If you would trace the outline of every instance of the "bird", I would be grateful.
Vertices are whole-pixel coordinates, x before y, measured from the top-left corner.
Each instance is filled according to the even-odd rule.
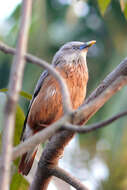
[[[33,94],[24,123],[24,125],[21,136],[21,142],[25,141],[39,131],[44,129],[49,126],[53,123],[61,118],[63,114],[62,96],[59,83],[54,76],[49,73],[46,69],[41,75],[38,81]],[[53,58],[52,62],[52,66],[57,70],[64,79],[68,89],[71,101],[72,109],[75,110],[84,102],[86,94],[88,78],[88,71],[86,59],[88,48],[95,44],[97,42],[94,40],[88,42],[84,42],[76,41],[68,42],[62,46],[60,48],[56,53]],[[37,152],[37,145],[35,148],[23,154],[20,161],[18,171],[23,175],[28,175],[33,164],[34,159]]]

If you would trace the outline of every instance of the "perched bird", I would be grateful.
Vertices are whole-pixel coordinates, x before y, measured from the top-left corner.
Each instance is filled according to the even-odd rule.
[[[34,92],[29,108],[24,124],[23,131],[21,137],[21,141],[24,141],[34,134],[48,126],[59,119],[63,114],[62,97],[59,84],[55,78],[46,70],[42,74],[39,79]],[[62,46],[55,55],[52,62],[53,67],[57,70],[64,79],[67,85],[70,96],[72,107],[73,109],[77,109],[83,102],[85,98],[88,79],[88,72],[86,60],[86,57],[89,47],[96,43],[96,41],[92,41],[84,43],[82,42],[75,41],[73,42],[69,42]],[[19,167],[19,172],[24,175],[28,174],[31,168],[37,151],[37,146],[35,148],[24,154],[21,159]]]

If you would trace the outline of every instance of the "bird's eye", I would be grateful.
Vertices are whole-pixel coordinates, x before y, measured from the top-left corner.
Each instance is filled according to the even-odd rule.
[[[72,46],[72,49],[76,50],[80,48],[76,46]]]

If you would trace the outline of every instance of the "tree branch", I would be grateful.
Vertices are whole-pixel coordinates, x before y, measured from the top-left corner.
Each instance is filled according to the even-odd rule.
[[[122,117],[127,115],[127,111],[123,111],[125,112],[122,112],[118,114],[117,114],[114,116],[104,121],[100,122],[90,125],[86,126],[88,125],[86,125],[82,127],[81,127],[77,125],[73,125],[69,123],[66,124],[61,128],[75,132],[81,133],[85,133],[83,134],[88,133],[94,131],[103,127],[109,126],[108,125]]]
[[[70,97],[67,86],[64,79],[60,76],[59,72],[52,67],[53,66],[49,64],[45,61],[41,59],[37,58],[37,57],[30,54],[25,54],[25,57],[26,61],[30,62],[39,66],[43,68],[48,70],[48,72],[54,76],[58,82],[59,82],[62,94],[63,109],[65,113],[70,112],[72,111],[71,107]],[[0,50],[7,54],[10,54],[15,55],[16,51],[14,48],[10,47],[2,42],[0,42]]]
[[[1,153],[2,160],[5,160],[1,163],[0,172],[0,189],[3,190],[9,190],[10,176],[11,159],[12,153],[12,147],[13,139],[14,125],[16,109],[16,105],[18,100],[19,92],[21,88],[22,81],[24,68],[25,64],[24,59],[24,54],[26,51],[27,46],[28,30],[31,12],[32,4],[32,0],[23,0],[22,9],[21,22],[20,26],[20,30],[17,43],[16,54],[14,58],[10,76],[9,85],[8,98],[7,102],[5,106],[4,125],[3,131],[2,142],[2,155]]]
[[[59,178],[66,182],[78,190],[88,190],[88,188],[83,185],[80,181],[81,180],[79,180],[63,169],[59,167],[57,167],[52,169],[51,169],[50,173],[54,176]]]

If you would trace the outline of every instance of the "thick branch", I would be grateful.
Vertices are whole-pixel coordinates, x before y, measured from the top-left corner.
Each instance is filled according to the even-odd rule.
[[[63,129],[69,130],[75,132],[82,133],[86,134],[84,133],[88,133],[104,127],[109,126],[109,124],[110,124],[115,121],[121,118],[122,117],[127,115],[127,111],[123,111],[125,112],[122,112],[104,121],[100,122],[90,125],[81,127],[77,125],[73,125],[69,123],[65,124],[63,127]]]
[[[65,81],[60,75],[52,66],[52,65],[49,64],[45,61],[34,56],[30,54],[26,54],[25,57],[26,61],[30,62],[39,66],[43,68],[48,70],[48,72],[54,76],[56,78],[60,85],[62,94],[63,108],[65,113],[70,112],[71,110],[71,106],[70,97],[66,83],[63,81]],[[10,47],[5,44],[1,42],[0,45],[0,50],[4,52],[5,53],[15,55],[16,51],[14,48]]]
[[[2,160],[5,160],[1,163],[0,172],[0,189],[3,190],[9,190],[10,174],[11,161],[12,151],[13,135],[14,129],[14,125],[16,109],[16,105],[18,100],[19,92],[21,88],[23,73],[25,64],[24,59],[24,55],[26,51],[27,45],[28,30],[31,12],[32,2],[32,0],[23,0],[22,12],[21,19],[20,29],[17,46],[16,50],[16,54],[14,58],[10,76],[9,84],[8,99],[5,108],[4,120],[4,124],[2,142]]]
[[[80,181],[81,180],[79,180],[63,169],[58,167],[57,167],[53,169],[51,169],[50,173],[54,176],[59,178],[71,185],[78,190],[88,190],[88,188],[83,185]]]

